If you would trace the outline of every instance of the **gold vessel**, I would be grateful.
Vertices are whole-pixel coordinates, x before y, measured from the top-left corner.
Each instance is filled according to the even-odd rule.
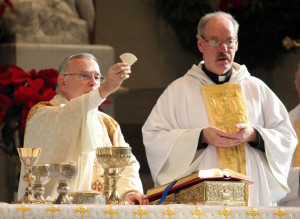
[[[112,147],[98,147],[96,153],[98,162],[104,169],[104,191],[106,202],[106,204],[127,204],[119,195],[117,191],[117,182],[121,175],[122,171],[128,163],[131,157],[131,147],[116,147],[110,146]]]

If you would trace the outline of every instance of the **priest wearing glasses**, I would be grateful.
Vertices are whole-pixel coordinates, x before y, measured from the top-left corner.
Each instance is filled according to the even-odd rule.
[[[287,110],[279,99],[264,82],[250,74],[245,66],[233,61],[238,48],[238,23],[230,14],[222,12],[216,12],[205,15],[199,22],[197,32],[197,45],[204,58],[198,65],[193,65],[185,75],[171,83],[159,98],[142,129],[143,137],[147,158],[153,179],[156,186],[170,182],[179,177],[186,176],[197,170],[218,168],[223,169],[227,168],[247,175],[254,184],[250,185],[246,193],[246,203],[250,206],[276,206],[278,201],[285,197],[290,190],[287,184],[287,178],[293,153],[297,143],[297,138],[290,121]]]
[[[128,146],[124,139],[119,126],[117,122],[107,114],[98,111],[98,106],[105,101],[107,97],[118,89],[124,80],[128,78],[131,73],[131,67],[126,63],[116,63],[109,68],[105,82],[101,84],[101,75],[99,66],[96,59],[93,55],[86,53],[79,53],[66,58],[59,67],[58,86],[57,90],[58,94],[50,101],[37,103],[28,114],[24,142],[24,147],[40,147],[42,150],[37,164],[48,164],[74,162],[78,167],[78,173],[75,179],[70,185],[71,191],[76,192],[81,192],[92,191],[103,192],[103,169],[97,161],[95,153],[97,147],[106,146]],[[131,204],[147,204],[148,200],[144,198],[142,184],[139,175],[139,164],[133,154],[128,164],[124,169],[121,177],[118,181],[118,191],[119,195]],[[56,190],[57,186],[55,179],[51,179],[49,183],[45,185],[45,197],[56,198],[58,195]],[[20,199],[25,191],[26,185],[24,181],[20,179],[18,195]],[[22,167],[21,175],[24,175]]]

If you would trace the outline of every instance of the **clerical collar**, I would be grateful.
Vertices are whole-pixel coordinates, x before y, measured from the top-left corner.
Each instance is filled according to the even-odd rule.
[[[232,68],[228,71],[225,73],[221,75],[216,74],[206,69],[204,64],[202,64],[202,69],[207,76],[214,82],[217,84],[222,84],[229,81],[230,77],[232,73]]]

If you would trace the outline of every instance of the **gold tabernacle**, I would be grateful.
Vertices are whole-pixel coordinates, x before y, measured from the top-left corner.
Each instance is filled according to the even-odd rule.
[[[238,182],[216,181],[205,181],[195,185],[178,191],[167,196],[163,204],[195,204],[216,205],[222,205],[245,206],[245,182]],[[160,200],[158,199],[149,202],[152,204],[156,204]]]
[[[197,204],[220,205],[230,205],[241,206],[246,205],[246,191],[247,185],[252,183],[247,176],[241,174],[229,169],[222,170],[218,169],[211,169],[209,170],[199,170],[195,172],[188,176],[178,179],[174,185],[170,189],[166,198],[163,202],[163,204]],[[147,196],[151,204],[157,204],[161,198],[164,190],[168,185],[167,184],[147,190]]]

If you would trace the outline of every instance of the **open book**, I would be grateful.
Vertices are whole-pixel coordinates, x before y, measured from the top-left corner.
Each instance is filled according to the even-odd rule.
[[[209,169],[207,170],[200,170],[196,171],[189,175],[179,179],[177,181],[169,190],[168,194],[191,186],[203,181],[242,181],[246,183],[247,184],[252,184],[253,182],[249,180],[249,178],[245,175],[237,172],[230,169],[226,169],[222,170],[218,169]],[[165,184],[148,190],[146,195],[150,199],[157,198],[155,197],[161,196],[161,195],[166,187],[172,182]]]

